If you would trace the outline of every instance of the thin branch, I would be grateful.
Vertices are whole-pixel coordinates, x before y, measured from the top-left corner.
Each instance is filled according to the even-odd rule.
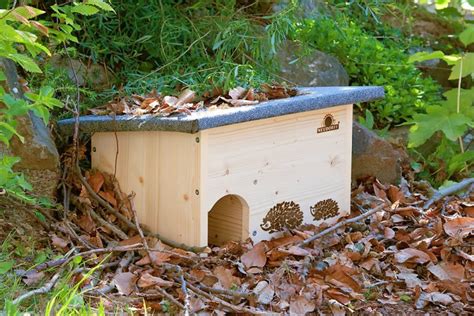
[[[121,220],[130,228],[134,230],[136,230],[136,226],[127,218],[113,207],[106,201],[96,193],[94,191],[91,187],[87,181],[82,175],[81,169],[80,168],[78,164],[76,164],[76,169],[77,177],[78,175],[80,181],[84,186],[91,197],[98,201],[98,203],[106,209],[115,216]]]
[[[78,158],[79,148],[79,129],[80,119],[79,121],[80,114],[79,110],[80,98],[80,93],[79,80],[75,69],[72,60],[71,56],[70,56],[65,43],[62,43],[71,68],[73,74],[76,87],[76,102],[73,102],[74,125],[73,142],[74,149],[73,154],[73,164],[78,163],[79,157]]]
[[[435,192],[435,194],[427,201],[423,207],[424,210],[428,209],[432,204],[449,195],[451,195],[468,187],[472,184],[474,184],[474,178],[466,178],[460,182],[449,187]]]
[[[114,224],[107,221],[98,214],[97,213],[93,208],[83,203],[81,203],[77,197],[73,196],[72,199],[73,204],[76,205],[77,208],[81,210],[85,213],[89,213],[93,219],[94,218],[97,221],[103,226],[107,228],[117,235],[120,239],[124,240],[129,238],[128,235],[115,225]]]
[[[188,282],[187,286],[189,289],[197,294],[206,298],[212,301],[214,301],[238,313],[248,313],[252,315],[259,314],[268,314],[265,312],[261,312],[254,309],[249,308],[245,307],[241,307],[227,302],[224,300],[220,298],[210,294],[196,287],[189,283]]]
[[[116,275],[123,272],[123,269],[129,265],[132,261],[134,257],[134,256],[133,252],[128,252],[125,257],[121,259],[118,263],[119,267],[116,269],[115,274]],[[114,288],[115,290],[115,286],[114,282],[110,282],[109,284],[101,288],[88,292],[88,294],[93,295],[104,295],[110,293]]]
[[[89,194],[92,198],[98,201],[98,203],[115,216],[124,222],[130,229],[137,230],[136,225],[127,218],[96,193],[94,191],[91,187],[87,181],[82,175],[79,165],[76,165],[76,172],[78,177],[80,181],[84,186]],[[181,243],[177,243],[161,236],[160,234],[153,234],[149,232],[145,232],[145,235],[155,237],[162,241],[163,243],[171,246],[175,248],[179,248],[196,253],[200,252],[207,247],[191,247]]]
[[[235,298],[243,298],[248,299],[254,296],[252,295],[254,294],[237,291],[235,291],[224,289],[212,288],[204,285],[199,284],[197,287],[205,291],[216,294],[220,294],[234,297]]]
[[[304,240],[297,244],[297,245],[301,247],[305,246],[314,241],[348,224],[360,221],[362,219],[366,218],[375,213],[383,210],[385,206],[385,204],[381,204],[376,207],[360,215],[340,222],[335,225],[328,228]]]
[[[73,256],[69,257],[65,257],[49,261],[38,265],[34,268],[28,271],[24,274],[18,274],[21,276],[27,275],[31,273],[36,273],[46,269],[56,267],[67,263],[77,257],[86,257],[92,254],[97,254],[113,252],[124,252],[140,250],[144,249],[142,243],[132,244],[132,245],[103,248],[92,249],[84,252],[78,253]]]
[[[49,282],[48,282],[43,286],[40,288],[27,292],[13,300],[13,304],[16,305],[20,303],[24,300],[35,295],[39,294],[43,294],[47,293],[52,290],[53,286],[54,287],[58,280],[61,274],[62,270],[61,270],[54,275]]]
[[[156,268],[156,264],[154,261],[154,257],[151,252],[149,248],[148,243],[144,234],[140,226],[137,213],[134,207],[133,200],[135,193],[134,195],[133,191],[129,199],[136,226],[136,230],[137,230],[140,236],[146,252],[150,260],[152,266]]]
[[[171,302],[175,305],[182,310],[185,310],[185,306],[178,301],[171,295],[165,291],[165,290],[158,286],[156,286],[155,289],[159,291],[161,295],[162,294],[165,297]]]
[[[460,113],[461,93],[462,74],[463,68],[463,62],[464,56],[462,56],[460,60],[460,66],[458,83],[457,92],[457,111],[458,115]],[[459,141],[461,153],[464,153],[464,148],[462,136],[459,136]]]

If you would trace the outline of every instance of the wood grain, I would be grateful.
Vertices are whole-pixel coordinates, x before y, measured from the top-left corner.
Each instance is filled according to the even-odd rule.
[[[324,220],[330,224],[349,212],[350,202],[351,149],[352,131],[352,105],[345,105],[330,108],[208,129],[195,134],[171,132],[117,132],[119,147],[117,166],[117,177],[124,192],[136,192],[135,204],[140,221],[149,228],[172,240],[192,246],[206,246],[209,240],[213,243],[221,243],[230,239],[243,239],[250,236],[256,241],[273,237],[280,233],[269,234],[260,227],[267,212],[278,203],[292,201],[298,204],[304,215],[304,222],[318,225],[323,221],[314,221],[309,208],[324,199],[334,199],[340,208],[339,216]],[[92,166],[110,173],[114,171],[116,145],[114,133],[107,132],[93,134],[92,145],[96,150],[92,152]],[[321,133],[316,132],[323,125],[327,113],[332,115],[339,128]],[[215,206],[219,199],[229,195],[233,198],[227,197]]]

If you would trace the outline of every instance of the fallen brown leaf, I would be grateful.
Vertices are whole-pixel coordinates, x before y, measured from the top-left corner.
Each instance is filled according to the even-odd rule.
[[[446,221],[446,222],[443,226],[445,231],[449,236],[463,238],[474,232],[474,218],[468,217],[459,217],[457,218],[451,219]]]
[[[159,277],[154,276],[148,273],[143,273],[137,283],[138,287],[142,288],[146,288],[154,286],[157,286],[163,288],[167,288],[173,286],[174,282],[170,281],[167,281]]]
[[[113,279],[113,282],[119,293],[123,295],[130,295],[135,289],[135,287],[138,277],[134,274],[130,272],[123,272],[115,275]]]
[[[233,269],[228,269],[222,266],[218,266],[214,268],[213,272],[215,276],[216,276],[223,288],[228,289],[236,285],[240,285],[241,283],[240,279],[239,278],[234,276],[233,273]]]
[[[67,247],[69,243],[65,240],[61,238],[54,234],[53,234],[51,238],[52,242],[52,245],[57,248],[62,249],[68,248]]]
[[[272,286],[266,281],[260,281],[257,285],[253,290],[253,292],[257,297],[257,301],[262,304],[269,304],[273,299],[275,292]]]
[[[297,297],[291,300],[290,303],[290,307],[289,311],[291,315],[306,315],[306,314],[314,311],[316,306],[315,306],[314,302],[311,301],[307,299],[303,296],[297,296]]]
[[[395,254],[395,259],[397,263],[411,262],[423,264],[431,260],[429,255],[424,252],[417,249],[411,248],[406,248],[399,251]]]
[[[446,280],[454,282],[459,282],[464,279],[465,273],[465,267],[460,264],[453,263],[447,262],[441,262],[435,265],[428,265],[428,270],[440,280]]]
[[[264,267],[267,260],[266,254],[267,248],[266,244],[263,242],[259,242],[249,251],[241,256],[241,261],[247,269],[253,267],[263,268]]]
[[[91,187],[95,193],[98,193],[102,187],[102,186],[104,183],[105,179],[103,175],[100,171],[94,171],[88,178],[87,180]]]
[[[29,286],[32,286],[37,284],[44,278],[45,274],[44,272],[37,272],[31,271],[27,273],[25,277],[22,278],[22,281]]]

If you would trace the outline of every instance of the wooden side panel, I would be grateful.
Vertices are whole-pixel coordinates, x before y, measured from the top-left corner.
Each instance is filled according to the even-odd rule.
[[[123,191],[128,193],[132,191],[136,192],[135,205],[140,221],[150,229],[172,240],[190,245],[202,246],[208,240],[202,237],[202,220],[199,208],[200,204],[199,185],[200,147],[195,135],[169,132],[117,132],[118,144],[119,151],[117,160],[116,175]],[[95,133],[92,139],[92,146],[97,150],[91,154],[93,167],[110,173],[114,172],[116,149],[116,142],[114,133]]]
[[[200,132],[201,138],[206,145],[205,150],[206,161],[202,170],[203,179],[201,183],[203,194],[201,204],[203,213],[210,210],[216,201],[228,194],[240,195],[249,204],[249,235],[255,240],[267,239],[278,234],[278,223],[293,217],[290,221],[320,224],[323,220],[329,223],[335,222],[337,218],[348,213],[350,206],[351,130],[352,132],[352,105],[347,105],[325,109],[221,127]],[[311,207],[317,216],[312,215]]]

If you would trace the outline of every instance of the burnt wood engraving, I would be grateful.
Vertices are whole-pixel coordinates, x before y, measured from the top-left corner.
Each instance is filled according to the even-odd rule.
[[[326,199],[316,203],[315,205],[310,207],[310,211],[312,216],[313,216],[314,220],[319,220],[326,219],[337,216],[339,213],[339,206],[337,202],[335,200],[331,199]]]
[[[263,230],[272,233],[282,231],[286,228],[293,229],[299,226],[303,223],[303,213],[300,209],[300,206],[296,203],[292,201],[286,201],[277,204],[271,208],[264,218],[263,217],[263,222],[260,226]]]
[[[339,129],[340,122],[337,122],[332,114],[327,114],[324,118],[321,125],[322,126],[317,129],[317,133],[321,133],[335,130]]]

